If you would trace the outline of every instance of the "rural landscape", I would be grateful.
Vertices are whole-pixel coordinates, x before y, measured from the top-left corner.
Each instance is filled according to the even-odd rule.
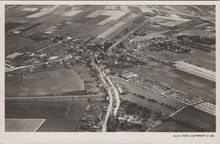
[[[5,132],[12,132],[216,132],[216,32],[215,5],[5,5]]]

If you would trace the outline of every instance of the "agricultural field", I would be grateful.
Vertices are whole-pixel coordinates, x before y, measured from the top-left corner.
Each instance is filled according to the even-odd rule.
[[[189,107],[187,107],[183,109],[179,112],[173,116],[172,115],[172,119],[176,120],[180,122],[195,128],[199,130],[200,131],[204,131],[215,132],[216,130],[216,123],[215,116],[212,115],[205,112],[199,110],[193,107],[187,106]]]
[[[6,127],[5,131],[8,132],[34,132],[40,127],[43,122],[44,124],[45,119],[6,119],[5,122],[5,129]]]
[[[9,31],[9,30],[13,29],[22,25],[22,23],[12,22],[8,22],[7,24],[6,22],[5,32]]]
[[[65,113],[67,109],[68,104],[71,99],[71,98],[46,98],[21,98],[17,98],[15,99],[6,99],[5,106],[6,111],[5,113],[5,117],[8,118],[30,119],[32,118],[39,119],[61,119],[65,117]]]
[[[34,49],[32,49],[34,45],[38,44],[35,41],[27,39],[25,39],[21,37],[11,37],[5,40],[7,41],[5,41],[6,49],[5,54],[6,56],[14,52],[24,52],[28,51],[31,52],[36,50]]]
[[[171,15],[170,17],[156,16],[152,18],[151,18],[147,21],[151,23],[156,23],[163,26],[168,26],[172,27],[186,22],[191,21],[187,19],[184,19],[176,15],[175,16]]]
[[[144,50],[143,53],[145,54],[149,54],[158,58],[159,59],[170,61],[177,61],[182,60],[187,62],[191,62],[191,64],[198,65],[199,65],[203,68],[205,68],[214,71],[216,70],[215,65],[216,58],[215,57],[215,53],[214,51],[210,52],[208,52],[196,49],[197,48],[191,48],[191,53],[185,54],[184,53],[182,54],[174,53],[169,51],[163,50],[157,52],[148,50]]]
[[[39,128],[38,130],[37,128],[37,132],[74,132],[75,130],[75,126],[76,126],[78,122],[74,120],[70,119],[72,120],[68,119],[47,119]]]
[[[70,131],[74,131],[86,108],[88,102],[88,98],[38,98],[32,99],[18,98],[14,99],[6,100],[6,131],[16,131],[19,129],[24,132],[31,131],[42,131],[46,132],[53,131],[63,131],[67,132]]]
[[[138,103],[137,104],[152,110],[153,111],[158,111],[163,113],[167,115],[170,115],[176,111],[184,106],[184,104],[166,97],[162,96],[158,94],[142,88],[130,83],[127,81],[120,78],[111,78],[114,84],[119,84],[126,87],[128,89],[129,93],[125,95],[120,95],[120,98],[123,100],[127,100],[134,103]],[[139,97],[137,97],[137,95],[141,95],[144,96],[144,99]],[[156,101],[156,103],[150,101],[147,99],[152,99]],[[176,109],[174,109],[166,107],[165,105],[168,105],[174,108]]]
[[[139,75],[140,77],[156,81],[165,86],[169,86],[183,91],[191,95],[196,96],[202,98],[202,99],[212,103],[215,103],[215,83],[199,77],[180,71],[168,66],[154,62],[149,60],[148,64],[144,66],[137,66],[129,68],[128,67],[128,71],[130,71]]]
[[[18,96],[21,89],[22,79],[22,77],[20,76],[15,76],[11,77],[5,77],[5,91],[6,97],[9,96]]]
[[[61,94],[65,92],[76,91],[83,91],[84,89],[83,81],[81,79],[78,74],[76,74],[73,70],[69,70],[67,69],[65,70],[61,70],[46,72],[32,74],[26,75],[23,77],[23,81],[22,88],[19,94],[20,96],[39,95],[57,94]]]
[[[161,97],[160,98],[161,99],[159,103],[158,100],[156,100],[156,103],[149,100],[149,99],[158,99],[159,98],[154,95],[150,95],[146,94],[147,95],[147,96],[144,95],[142,95],[146,98],[140,98],[130,93],[125,95],[120,95],[120,98],[123,100],[128,100],[130,102],[138,104],[140,106],[146,107],[147,108],[153,111],[162,112],[164,114],[169,115],[175,112],[176,109],[177,111],[177,109],[175,106],[174,108],[166,107],[165,104],[167,105],[166,100],[163,101]],[[148,96],[149,96],[150,97],[146,97]],[[168,98],[163,98],[166,99]],[[177,102],[172,102],[175,103]],[[170,103],[172,103],[171,101]]]
[[[185,125],[177,121],[171,120],[173,119],[167,119],[169,120],[162,121],[162,123],[151,129],[150,128],[150,132],[197,132],[198,130],[194,128],[187,125]]]
[[[215,131],[216,82],[215,78],[216,64],[215,7],[210,5],[121,5],[6,5],[5,10],[5,86],[5,109],[6,131],[66,132],[134,131],[177,132]],[[200,103],[208,103],[211,107],[211,115],[196,108]]]
[[[76,6],[46,6],[45,8],[40,6],[15,6],[10,12],[6,14],[6,31],[14,31],[17,29],[23,29],[23,26],[29,23],[36,24],[40,24],[35,27],[32,27],[24,31],[27,33],[33,33],[38,32],[47,33],[51,36],[61,36],[67,34],[84,39],[92,39],[96,37],[97,41],[107,38],[105,39],[109,40],[115,36],[128,26],[128,24],[123,27],[124,23],[129,23],[135,20],[138,15],[130,11],[123,11],[120,9],[114,10],[104,9],[96,9],[101,7],[91,6],[86,7]],[[17,37],[12,35],[6,41],[6,55],[18,50],[25,52],[27,51],[34,52],[34,49],[40,49],[40,46],[37,47],[33,46],[37,42],[20,37]],[[52,31],[51,27],[55,27]]]

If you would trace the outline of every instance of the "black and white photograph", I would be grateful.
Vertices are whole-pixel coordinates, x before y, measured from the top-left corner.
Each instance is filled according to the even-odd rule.
[[[95,132],[125,132],[148,133],[171,132],[216,132],[216,5],[145,5],[128,5],[122,3],[122,5],[77,4],[73,5],[63,4],[8,4],[4,6],[5,47],[4,52],[5,58],[5,99],[5,132]]]

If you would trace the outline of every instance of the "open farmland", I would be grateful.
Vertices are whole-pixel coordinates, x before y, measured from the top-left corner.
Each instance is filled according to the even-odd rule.
[[[75,122],[75,121],[71,119],[72,120],[66,119],[47,119],[39,128],[37,131],[38,132],[74,132],[75,130],[75,126],[76,126],[78,122]]]
[[[67,132],[71,131],[75,131],[75,128],[82,116],[86,108],[88,99],[86,98],[48,98],[26,99],[21,99],[17,98],[19,99],[7,100],[6,103],[6,119],[7,117],[6,124],[6,131],[18,131],[18,130],[26,132],[31,131],[43,131],[47,132],[52,131],[63,131]]]
[[[21,96],[36,95],[40,95],[57,94],[61,94],[65,92],[76,91],[80,91],[84,90],[84,87],[83,82],[79,76],[79,75],[74,72],[74,71],[66,69],[67,70],[62,70],[47,72],[32,74],[27,75],[23,77],[23,82],[21,91],[19,95]]]
[[[83,39],[91,39],[96,37],[98,42],[98,39],[105,39],[105,38],[109,40],[115,36],[121,31],[127,27],[128,25],[124,27],[122,26],[124,22],[133,21],[137,15],[133,12],[136,12],[131,10],[122,11],[118,6],[118,9],[96,9],[101,7],[92,6],[88,6],[87,8],[79,6],[52,6],[44,8],[36,6],[25,7],[23,6],[20,8],[16,8],[16,12],[21,11],[27,13],[23,18],[23,23],[29,22],[36,23],[42,23],[36,27],[27,30],[27,32],[35,32],[39,31],[46,32],[42,30],[47,30],[51,27],[59,23],[59,30],[51,31],[55,36],[61,36],[65,34],[69,34]],[[18,23],[16,17],[13,18],[13,13],[6,17],[10,23],[14,20]],[[26,45],[31,47],[31,44],[26,43]],[[101,29],[102,26],[105,26],[105,28]],[[93,32],[96,28],[98,31]],[[69,24],[65,24],[66,21]],[[17,26],[15,27],[19,28],[18,24]],[[118,33],[114,33],[115,30]],[[17,45],[22,45],[20,44],[14,44]],[[126,8],[129,9],[129,7]],[[47,20],[50,19],[50,21]]]
[[[20,76],[16,76],[12,77],[6,77],[5,80],[5,95],[8,96],[18,96],[21,89],[22,79],[22,77]]]
[[[12,22],[8,22],[7,24],[6,22],[5,32],[9,31],[9,30],[13,29],[22,25],[22,23]]]
[[[40,127],[43,122],[44,124],[45,119],[6,119],[5,122],[5,131],[10,132],[34,132]]]
[[[215,116],[212,115],[199,110],[192,107],[188,106],[176,114],[172,117],[173,119],[190,126],[195,128],[199,130],[200,131],[204,131],[215,132],[216,130],[216,125]]]
[[[143,51],[144,54],[149,54],[163,60],[173,61],[177,61],[182,60],[187,62],[191,62],[192,64],[201,66],[203,68],[208,68],[210,70],[215,71],[215,63],[216,59],[215,57],[215,53],[214,51],[210,52],[205,51],[197,49],[192,47],[191,50],[192,52],[188,54],[180,54],[171,52],[166,50],[162,50],[157,52],[146,50]]]
[[[160,124],[150,130],[150,132],[197,132],[198,130],[194,128],[187,125],[185,125],[177,121],[171,120],[173,119],[169,119],[165,121],[164,121]]]
[[[165,104],[169,105],[173,107],[177,110],[183,107],[185,105],[179,102],[166,97],[162,96],[158,94],[147,90],[130,83],[127,81],[120,78],[112,78],[113,83],[118,84],[120,84],[126,87],[130,93],[131,94],[124,95],[120,95],[120,98],[126,100],[136,103],[154,111],[159,111],[168,115],[169,115],[176,111],[175,110],[167,108],[161,105],[162,103]],[[142,95],[146,98],[144,99],[138,98],[137,96],[131,95],[134,93],[138,95]],[[157,101],[157,103],[156,104],[149,101],[148,99],[153,99]]]
[[[77,11],[72,11],[66,12],[63,14],[61,15],[65,16],[69,16],[71,17],[75,15],[76,15],[82,11],[79,10]]]
[[[72,99],[71,102],[70,100],[67,106],[67,108],[65,114],[65,118],[68,119],[74,119],[75,121],[79,121],[81,117],[81,116],[85,109],[87,105],[87,98],[74,98],[76,99]]]
[[[149,65],[145,66],[136,66],[128,69],[131,71],[137,74],[141,77],[148,79],[154,80],[158,82],[163,85],[172,87],[183,91],[191,95],[195,96],[200,97],[203,99],[212,103],[215,103],[215,85],[214,83],[202,78],[200,78],[191,74],[180,73],[179,71],[171,67],[165,65],[152,62],[149,61]]]
[[[209,132],[215,131],[216,91],[216,60],[215,55],[216,51],[215,6],[179,5],[6,5],[5,10],[5,108],[6,131],[25,131],[44,132],[109,132],[120,131],[135,132],[139,131],[148,132],[196,132],[200,131]]]
[[[181,18],[176,16],[177,17],[172,17],[172,15],[169,17],[157,16],[149,19],[149,22],[152,23],[156,23],[160,25],[167,26],[173,26],[178,25],[189,21],[191,20]]]
[[[52,42],[46,41],[40,43],[32,40],[30,39],[26,39],[22,37],[14,36],[12,37],[10,37],[6,39],[5,44],[7,48],[5,52],[5,54],[6,56],[14,52],[23,52],[21,53],[30,52],[35,52],[39,49],[43,48],[51,44],[52,44]]]
[[[100,38],[105,38],[106,37],[116,30],[120,27],[124,25],[126,23],[123,22],[121,22],[115,25],[111,28],[106,31],[98,36]]]
[[[158,103],[158,100],[157,101],[157,103],[152,102],[147,99],[157,99],[159,98],[157,97],[159,96],[152,93],[151,95],[149,94],[142,95],[146,98],[145,99],[141,98],[137,98],[139,97],[133,95],[133,94],[130,93],[125,95],[120,95],[120,98],[123,100],[128,100],[130,102],[138,104],[140,106],[146,107],[147,108],[153,111],[162,112],[164,114],[169,115],[175,112],[178,108],[174,107],[175,109],[175,110],[172,108],[165,107],[164,103],[165,104],[171,104],[171,102],[172,104],[172,99],[170,103],[166,102],[168,100],[162,100],[162,97],[160,97],[160,101]],[[139,95],[139,93],[136,94]],[[175,102],[173,102],[173,103],[177,103]],[[168,98],[163,98],[166,99]],[[162,104],[163,102],[163,106]],[[173,104],[172,105],[173,107]]]
[[[215,73],[214,71],[208,70],[204,68],[202,68],[198,66],[193,65],[182,61],[176,61],[175,63],[175,67],[178,69],[186,72],[197,76],[211,81],[216,82]]]
[[[9,53],[18,52],[33,51],[35,51],[30,47],[32,46],[37,43],[33,41],[28,39],[25,39],[21,37],[12,37],[8,39],[6,39],[5,44],[7,48],[5,52],[6,56],[7,55],[11,54]]]
[[[55,99],[51,98],[27,99],[22,99],[16,98],[18,99],[7,99],[5,103],[6,112],[5,115],[6,118],[12,118],[29,119],[33,118],[38,119],[56,119],[60,118],[60,119],[65,117],[65,113],[67,109],[67,108],[70,98],[63,98]]]

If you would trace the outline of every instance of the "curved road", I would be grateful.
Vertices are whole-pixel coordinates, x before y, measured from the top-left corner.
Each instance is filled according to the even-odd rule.
[[[98,71],[100,75],[100,77],[104,84],[107,89],[107,92],[109,96],[110,100],[109,99],[110,102],[108,106],[108,108],[105,119],[103,123],[102,130],[102,132],[106,132],[107,130],[107,123],[111,112],[113,103],[113,99],[111,91],[111,89],[107,84],[105,80],[106,76],[105,75],[102,74],[104,74],[96,64],[94,64],[95,67]],[[103,77],[105,76],[105,78]]]

